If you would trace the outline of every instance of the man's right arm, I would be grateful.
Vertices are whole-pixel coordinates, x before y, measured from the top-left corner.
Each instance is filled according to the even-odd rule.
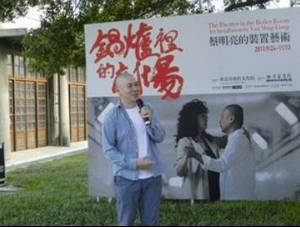
[[[117,139],[116,129],[114,121],[111,116],[108,116],[105,120],[103,125],[102,128],[102,146],[104,154],[106,158],[112,161],[112,163],[122,167],[134,170],[137,169],[137,159],[132,158],[128,158],[120,151],[116,148],[118,137]]]
[[[206,169],[220,173],[226,171],[237,163],[239,163],[246,157],[245,154],[248,151],[245,147],[245,139],[247,138],[239,137],[235,137],[235,138],[229,141],[223,153],[220,158],[216,159],[214,159],[208,156],[204,155],[202,156],[203,166]]]

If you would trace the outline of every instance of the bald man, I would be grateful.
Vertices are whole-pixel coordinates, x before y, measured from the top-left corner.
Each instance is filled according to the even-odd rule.
[[[256,200],[255,183],[256,168],[254,151],[250,139],[248,132],[243,128],[244,116],[242,106],[235,104],[227,105],[222,113],[220,120],[220,126],[223,132],[228,135],[228,142],[219,159],[214,159],[205,155],[201,155],[195,152],[191,148],[187,148],[190,155],[200,161],[204,169],[220,173],[220,184],[221,200]]]
[[[117,91],[120,98],[119,102],[109,113],[106,117],[103,126],[102,140],[104,155],[113,163],[114,187],[116,195],[118,220],[119,225],[133,225],[136,215],[138,209],[142,225],[158,225],[159,210],[162,188],[161,175],[163,172],[163,165],[159,157],[159,151],[156,144],[162,142],[165,136],[165,131],[161,125],[152,108],[147,103],[142,107],[137,107],[137,101],[139,98],[139,88],[138,83],[133,75],[126,72],[117,77],[116,82]],[[151,123],[146,125],[144,121],[147,117]]]

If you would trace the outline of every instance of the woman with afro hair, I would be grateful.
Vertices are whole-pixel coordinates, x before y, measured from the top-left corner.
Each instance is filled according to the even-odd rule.
[[[188,192],[193,205],[195,199],[203,199],[213,201],[220,200],[219,173],[203,170],[197,160],[193,158],[189,148],[193,148],[192,150],[201,154],[205,154],[215,159],[219,158],[219,147],[224,147],[226,144],[226,138],[222,137],[215,137],[207,133],[208,109],[205,103],[197,99],[194,99],[183,106],[179,114],[177,125],[176,144],[177,159],[176,160],[176,169],[177,175],[184,178],[183,190]]]

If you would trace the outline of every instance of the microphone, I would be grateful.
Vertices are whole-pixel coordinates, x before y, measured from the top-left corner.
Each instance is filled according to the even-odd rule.
[[[140,110],[141,110],[142,107],[144,107],[144,102],[140,99],[139,98],[136,102],[136,103]],[[151,122],[149,118],[147,117],[143,118],[144,121],[146,126],[150,126],[151,124]]]

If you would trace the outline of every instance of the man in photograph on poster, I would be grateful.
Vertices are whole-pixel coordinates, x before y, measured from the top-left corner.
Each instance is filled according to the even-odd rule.
[[[117,207],[118,221],[119,225],[133,225],[135,220],[137,210],[139,210],[141,225],[157,225],[158,223],[160,202],[162,190],[162,182],[161,175],[163,171],[163,166],[158,153],[157,143],[162,142],[165,136],[165,131],[162,127],[153,110],[149,105],[143,103],[139,96],[139,86],[137,81],[133,75],[126,72],[117,77],[116,82],[117,90],[121,101],[108,113],[104,120],[102,138],[103,150],[105,157],[109,159],[113,164],[114,186],[117,203]]]
[[[221,200],[256,200],[255,187],[255,175],[256,171],[255,160],[255,154],[247,131],[243,127],[244,115],[242,107],[236,104],[226,106],[222,113],[220,121],[220,126],[223,132],[228,135],[228,142],[224,151],[218,159],[214,159],[206,155],[201,155],[190,148],[187,149],[191,156],[199,160],[203,168],[220,173],[220,182]]]

